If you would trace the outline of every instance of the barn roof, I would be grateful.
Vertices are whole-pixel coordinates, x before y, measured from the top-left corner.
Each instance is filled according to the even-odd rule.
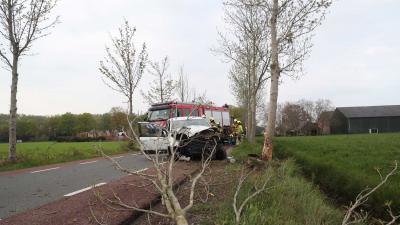
[[[376,117],[391,117],[400,116],[400,105],[387,105],[383,106],[372,106],[350,107],[339,107],[336,109],[343,113],[345,117],[350,118],[355,118]]]

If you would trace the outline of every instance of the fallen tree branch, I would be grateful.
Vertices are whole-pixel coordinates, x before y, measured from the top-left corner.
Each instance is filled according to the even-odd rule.
[[[365,204],[368,200],[370,195],[377,191],[380,188],[388,181],[390,177],[396,174],[398,167],[398,163],[396,160],[395,163],[394,167],[386,176],[382,176],[381,172],[377,169],[377,171],[381,179],[380,183],[379,183],[373,188],[366,188],[359,193],[356,197],[355,201],[350,203],[350,205],[347,210],[342,222],[342,225],[348,225],[358,223],[366,220],[368,216],[368,212],[356,212],[356,209]],[[394,216],[390,208],[389,206],[389,213],[393,220],[385,224],[387,225],[390,224],[394,224],[395,222],[400,216]]]
[[[253,169],[247,173],[244,173],[245,168],[242,168],[241,175],[238,181],[238,183],[234,196],[232,205],[234,210],[235,215],[236,225],[240,223],[241,216],[244,208],[249,201],[261,193],[267,190],[267,185],[270,180],[270,177],[268,177],[261,187],[262,188],[257,189],[251,194],[246,197],[243,201],[243,202],[238,205],[238,197],[241,189],[243,185],[247,179],[255,170],[256,169]]]

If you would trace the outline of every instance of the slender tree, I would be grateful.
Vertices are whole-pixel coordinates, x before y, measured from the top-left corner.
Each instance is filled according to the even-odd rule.
[[[150,62],[150,69],[148,70],[150,74],[156,77],[154,81],[150,83],[150,89],[145,93],[141,92],[143,97],[149,104],[160,103],[171,101],[175,93],[175,89],[176,85],[170,74],[168,74],[169,60],[167,56],[159,62]]]
[[[195,88],[194,90],[193,88],[193,102],[205,105],[214,105],[215,103],[211,101],[207,94],[206,90],[205,90],[202,92],[198,93]]]
[[[303,62],[309,54],[312,46],[311,39],[313,31],[320,25],[325,16],[326,12],[332,1],[330,0],[267,0],[263,2],[263,7],[269,17],[269,25],[265,28],[270,30],[270,53],[271,59],[270,70],[271,76],[270,95],[268,107],[268,119],[265,134],[264,147],[263,145],[262,158],[265,160],[272,160],[273,146],[272,139],[275,133],[276,123],[276,118],[278,95],[278,88],[282,73],[291,76],[298,76],[302,69]]]
[[[136,31],[136,27],[131,27],[129,23],[125,19],[124,25],[119,28],[119,32],[117,36],[111,38],[112,44],[112,48],[106,47],[106,57],[101,61],[99,70],[103,75],[103,80],[108,87],[122,94],[126,97],[129,108],[129,115],[133,115],[133,95],[136,88],[143,75],[148,56],[145,43],[143,43],[141,50],[137,55],[137,53],[133,39]]]
[[[184,72],[183,66],[180,67],[178,82],[177,80],[176,90],[178,98],[181,102],[186,102],[189,100],[190,96],[190,89],[188,79]]]
[[[320,119],[322,113],[325,112],[333,111],[335,108],[331,100],[327,99],[318,99],[314,104],[314,118],[315,118],[317,122],[319,118]]]
[[[316,122],[317,118],[317,117],[314,112],[315,110],[315,103],[313,101],[304,99],[301,99],[294,104],[302,107],[301,108],[309,115],[309,121],[312,122]]]
[[[233,63],[230,75],[233,88],[236,93],[234,93],[235,97],[247,108],[247,138],[251,143],[255,141],[255,129],[256,121],[257,97],[259,93],[268,79],[269,59],[268,32],[269,30],[265,28],[268,22],[266,12],[260,6],[261,2],[258,0],[229,0],[224,2],[225,10],[225,19],[226,23],[229,27],[229,32],[225,34],[220,33],[219,37],[220,47],[214,51],[223,55],[226,60]]]
[[[48,30],[54,26],[58,22],[58,17],[52,21],[49,17],[52,10],[56,4],[56,0],[1,0],[0,5],[0,34],[5,41],[0,49],[0,58],[11,71],[12,78],[10,102],[9,129],[9,160],[14,163],[17,159],[16,139],[17,131],[16,123],[17,119],[17,91],[19,75],[18,69],[21,56],[25,55],[31,48],[34,42],[44,36],[48,35]]]
[[[130,129],[128,124],[126,111],[122,108],[118,107],[113,107],[109,112],[111,117],[110,120],[111,125],[112,129],[117,130],[118,132]]]
[[[304,123],[308,121],[311,121],[311,116],[307,110],[302,106],[300,105],[288,102],[286,103],[285,103],[281,111],[282,123],[282,124],[284,131],[296,131],[302,123]]]

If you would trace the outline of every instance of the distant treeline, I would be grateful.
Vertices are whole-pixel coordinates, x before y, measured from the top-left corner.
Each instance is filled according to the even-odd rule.
[[[24,141],[41,141],[56,140],[60,138],[70,137],[74,137],[83,132],[87,132],[95,130],[98,131],[122,131],[123,128],[128,129],[127,117],[126,113],[121,108],[113,108],[109,113],[99,114],[94,114],[86,113],[78,114],[66,113],[61,115],[47,116],[19,115],[17,121],[17,139]],[[8,123],[9,116],[5,114],[0,114],[0,142],[8,142],[9,122]],[[145,116],[140,116],[141,121]]]

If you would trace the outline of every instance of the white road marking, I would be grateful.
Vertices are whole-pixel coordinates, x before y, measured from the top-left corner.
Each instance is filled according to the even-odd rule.
[[[97,187],[107,184],[103,182],[104,183],[99,183],[89,187],[78,190],[74,192],[72,192],[63,196],[68,197],[69,197],[83,192],[91,189],[95,187]]]
[[[48,171],[53,170],[59,169],[61,167],[55,167],[53,168],[46,169],[34,171],[29,172],[32,173],[30,174],[36,173]]]
[[[112,157],[112,159],[118,159],[123,157],[125,156],[119,156],[115,157]]]
[[[84,162],[80,163],[81,165],[93,163],[97,162],[99,160],[94,160],[96,161],[92,161]]]
[[[131,154],[132,156],[136,156],[140,154],[137,153],[135,154]]]

